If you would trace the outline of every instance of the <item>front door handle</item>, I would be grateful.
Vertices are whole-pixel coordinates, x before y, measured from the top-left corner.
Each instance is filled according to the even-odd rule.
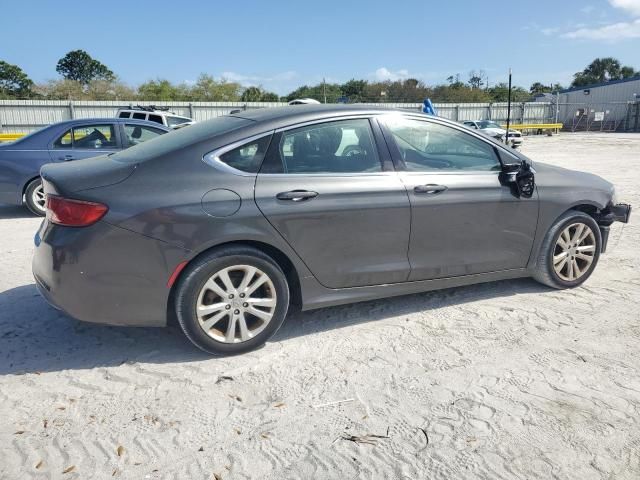
[[[448,186],[433,184],[427,184],[425,185],[419,185],[414,188],[414,192],[418,194],[427,194],[425,193],[437,194],[447,190]]]
[[[59,160],[64,161],[70,161],[74,159],[73,155],[64,155],[63,157],[59,157]]]
[[[294,190],[292,191],[277,193],[276,198],[279,200],[285,200],[297,202],[314,198],[314,197],[318,196],[318,192],[313,191],[301,190]]]

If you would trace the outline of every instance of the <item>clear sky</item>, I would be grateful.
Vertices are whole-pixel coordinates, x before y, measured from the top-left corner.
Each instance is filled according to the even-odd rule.
[[[322,80],[341,82],[354,77],[372,80],[416,77],[430,84],[443,83],[449,75],[459,73],[466,82],[469,70],[485,70],[491,84],[505,80],[509,66],[513,68],[515,84],[528,87],[533,81],[570,83],[573,73],[583,69],[596,56],[613,56],[640,70],[640,0],[548,0],[526,1],[430,0],[306,1],[104,0],[79,2],[22,0],[3,3],[0,13],[0,60],[20,65],[35,82],[58,78],[54,67],[67,50],[84,49],[115,72],[125,82],[135,86],[149,79],[166,78],[174,82],[193,82],[201,72],[263,87],[284,94],[300,85],[316,83]]]

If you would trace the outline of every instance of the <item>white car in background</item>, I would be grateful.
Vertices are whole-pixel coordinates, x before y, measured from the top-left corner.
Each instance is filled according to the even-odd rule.
[[[172,129],[178,129],[195,123],[195,121],[191,118],[178,115],[170,111],[168,107],[157,107],[153,105],[149,106],[139,106],[124,108],[120,108],[117,113],[117,118],[127,118],[150,121],[160,124]]]
[[[481,131],[485,134],[504,142],[506,131],[504,128],[495,122],[487,120],[481,120],[477,121],[464,121],[463,124],[473,129],[477,129]],[[521,146],[523,142],[522,133],[517,130],[509,129],[508,142],[514,149]]]
[[[309,98],[303,98],[299,99],[295,99],[288,102],[288,105],[294,105],[313,104],[320,104],[322,103],[317,100]]]

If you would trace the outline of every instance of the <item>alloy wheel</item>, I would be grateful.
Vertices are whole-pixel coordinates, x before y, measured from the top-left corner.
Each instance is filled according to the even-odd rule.
[[[553,257],[553,264],[554,270],[558,277],[564,281],[573,282],[579,279],[588,272],[594,260],[596,251],[596,238],[592,228],[583,223],[573,223],[566,227],[560,234],[555,245]]]
[[[46,199],[44,189],[42,184],[40,183],[37,187],[33,189],[32,194],[32,200],[34,205],[40,210],[44,212],[46,208]]]
[[[199,292],[196,308],[196,313],[199,325],[207,335],[219,342],[228,343],[237,343],[244,342],[253,338],[265,329],[272,319],[275,312],[277,301],[276,289],[270,277],[264,272],[256,267],[248,265],[235,265],[223,269],[217,272],[209,278]]]

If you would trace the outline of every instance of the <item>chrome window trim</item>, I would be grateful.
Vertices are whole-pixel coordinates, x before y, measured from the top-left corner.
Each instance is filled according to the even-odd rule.
[[[239,176],[248,177],[254,177],[258,174],[256,173],[245,172],[230,166],[221,160],[220,156],[228,152],[244,145],[260,139],[266,136],[274,134],[274,130],[269,130],[269,131],[254,135],[237,141],[214,150],[204,155],[202,159],[203,162],[219,170]]]
[[[339,116],[325,117],[321,119],[310,120],[303,122],[292,124],[282,127],[277,128],[274,133],[279,133],[304,127],[317,124],[338,122],[339,121],[345,121],[357,119],[363,119],[370,120],[376,115],[371,113],[366,114],[342,115]]]

